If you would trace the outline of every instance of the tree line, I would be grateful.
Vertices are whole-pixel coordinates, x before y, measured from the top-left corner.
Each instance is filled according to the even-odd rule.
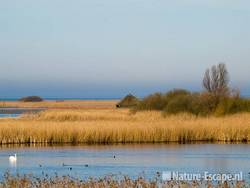
[[[223,63],[219,63],[218,65],[214,65],[210,68],[205,71],[202,83],[204,90],[200,92],[192,92],[187,90],[181,89],[174,89],[165,93],[155,93],[145,97],[143,99],[139,99],[131,95],[126,96],[118,105],[118,107],[126,107],[130,107],[134,112],[144,110],[158,110],[162,111],[164,115],[170,114],[185,113],[189,113],[197,115],[214,115],[218,116],[223,115],[232,114],[240,112],[250,112],[250,100],[241,97],[239,90],[230,88],[229,83],[229,74],[226,65]]]

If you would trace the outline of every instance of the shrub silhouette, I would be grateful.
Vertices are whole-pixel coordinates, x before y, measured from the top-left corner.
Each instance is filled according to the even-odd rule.
[[[145,97],[144,99],[138,102],[136,108],[135,106],[135,110],[164,110],[168,104],[172,99],[174,99],[179,96],[183,96],[190,95],[190,92],[186,91],[188,90],[178,89],[174,89],[164,94],[160,93],[155,93]]]
[[[134,95],[130,94],[129,94],[123,98],[116,106],[118,108],[125,108],[132,107],[136,106],[139,101]]]
[[[215,114],[216,116],[220,116],[229,114],[233,114],[239,112],[250,112],[250,101],[246,99],[238,98],[223,98],[225,99],[221,100],[216,109]]]
[[[185,113],[190,113],[196,115],[202,116],[213,115],[219,116],[241,112],[250,112],[250,100],[238,97],[232,96],[222,97],[218,98],[218,97],[211,93],[206,92],[196,93],[192,93],[185,90],[173,90],[164,94],[158,93],[153,94],[146,97],[137,103],[137,104],[133,109],[133,111],[150,110],[158,110],[162,111],[164,115],[170,114]]]
[[[171,98],[167,104],[163,111],[166,113],[170,114],[174,114],[182,112],[191,112],[192,110],[192,97],[193,99],[192,95],[188,94],[186,95],[179,95]]]
[[[37,96],[26,96],[28,97],[24,97],[20,99],[19,100],[19,101],[24,102],[42,102],[43,100],[41,97]]]
[[[166,104],[165,105],[166,100],[165,102],[164,97],[161,93],[157,93],[150,95],[146,97],[141,101],[140,101],[136,107],[139,110],[162,110]]]

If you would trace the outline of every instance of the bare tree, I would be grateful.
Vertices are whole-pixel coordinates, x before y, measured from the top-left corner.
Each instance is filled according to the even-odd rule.
[[[211,69],[207,69],[205,72],[203,80],[203,86],[207,91],[208,92],[218,97],[220,97],[227,96],[229,93],[229,85],[228,87],[229,81],[229,75],[225,64],[224,63],[220,63],[220,64],[212,66]]]

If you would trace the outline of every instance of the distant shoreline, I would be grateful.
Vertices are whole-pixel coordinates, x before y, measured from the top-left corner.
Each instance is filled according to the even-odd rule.
[[[89,100],[93,101],[106,100],[117,100],[122,99],[118,97],[116,98],[44,98],[45,101],[55,101],[59,100],[57,101],[64,100],[68,101],[75,100]],[[21,98],[0,98],[1,103],[2,102],[6,102],[17,101]]]
[[[91,97],[87,98],[74,98],[69,97],[69,98],[65,97],[59,98],[61,97],[56,98],[58,97],[53,98],[53,97],[42,98],[46,101],[72,101],[76,100],[76,101],[80,100],[85,101],[100,101],[105,100],[103,101],[108,100],[106,101],[115,100],[119,100],[123,98],[125,96],[120,96],[122,97],[109,97],[111,98],[107,97],[108,98],[104,97],[100,97],[92,98]],[[0,98],[0,102],[10,102],[14,101],[14,102],[19,100],[21,97],[19,98]],[[241,95],[241,97],[246,98],[250,98],[250,94],[243,94],[245,95]],[[142,98],[144,97],[140,97],[138,98]]]
[[[98,109],[111,109],[115,108],[117,103],[120,100],[103,100],[99,99],[101,100],[49,100],[45,100],[41,102],[29,102],[9,101],[0,101],[0,110],[3,109],[42,109],[58,109],[56,110],[63,109]]]

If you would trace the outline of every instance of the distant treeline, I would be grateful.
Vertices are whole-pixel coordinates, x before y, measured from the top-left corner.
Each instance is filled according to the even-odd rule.
[[[134,96],[129,95],[129,99],[133,97],[132,103],[130,107],[131,107],[133,111],[150,110],[159,110],[165,114],[189,113],[197,115],[217,115],[217,116],[237,113],[240,112],[250,112],[250,100],[246,98],[240,97],[240,91],[229,87],[229,75],[227,70],[226,65],[221,63],[217,65],[212,66],[211,69],[207,69],[204,75],[203,82],[204,91],[200,92],[191,92],[186,90],[180,89],[175,89],[166,93],[158,93],[152,94],[140,100],[139,99],[135,100]],[[125,100],[126,104],[126,107],[128,107],[128,100]],[[119,106],[123,106],[120,102]]]

